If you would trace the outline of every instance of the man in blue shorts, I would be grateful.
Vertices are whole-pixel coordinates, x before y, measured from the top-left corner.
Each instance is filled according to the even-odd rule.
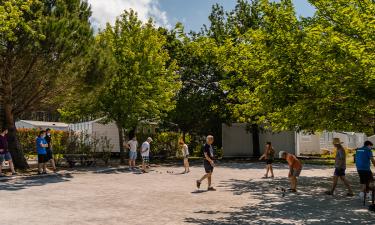
[[[131,170],[135,169],[135,162],[137,158],[137,153],[138,143],[135,135],[125,146],[125,147],[129,149],[129,170]]]
[[[11,169],[12,175],[16,175],[16,174],[12,160],[12,158],[8,148],[8,143],[7,136],[8,130],[7,128],[3,128],[1,129],[0,138],[0,176],[4,176],[4,174],[2,172],[2,165],[4,161],[8,161],[10,169]]]
[[[369,141],[364,142],[364,146],[358,149],[357,149],[355,158],[357,170],[360,178],[361,189],[363,193],[364,194],[369,192],[370,187],[370,183],[371,184],[373,184],[373,176],[372,172],[370,168],[370,161],[375,167],[375,161],[373,157],[372,149],[373,147],[373,143]],[[373,185],[371,187],[372,189]]]

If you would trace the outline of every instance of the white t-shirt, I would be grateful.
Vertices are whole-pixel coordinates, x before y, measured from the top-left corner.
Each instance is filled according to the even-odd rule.
[[[182,147],[182,153],[184,157],[190,154],[189,153],[188,147],[185,143]]]
[[[129,145],[130,149],[130,151],[135,152],[137,151],[138,143],[136,140],[129,140],[127,144]]]
[[[150,145],[147,141],[143,143],[141,149],[141,155],[144,156],[149,156],[150,150]]]

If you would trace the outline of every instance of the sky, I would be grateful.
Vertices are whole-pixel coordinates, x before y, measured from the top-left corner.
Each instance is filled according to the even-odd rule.
[[[203,24],[208,24],[208,16],[211,11],[212,4],[218,3],[223,6],[226,10],[230,10],[234,8],[237,0],[87,0],[91,5],[93,13],[92,23],[95,28],[104,28],[107,22],[113,24],[115,18],[125,10],[131,8],[138,12],[138,16],[142,21],[146,21],[150,17],[154,18],[157,25],[172,28],[178,22],[182,22],[185,27],[185,31],[199,31]],[[306,17],[314,14],[314,8],[305,0],[294,0],[295,7],[298,15]]]

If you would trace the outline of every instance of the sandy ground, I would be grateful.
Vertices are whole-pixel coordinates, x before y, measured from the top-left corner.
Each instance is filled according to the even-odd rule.
[[[322,193],[331,185],[332,168],[320,166],[305,166],[300,179],[300,191],[296,194],[287,193],[284,198],[277,187],[288,187],[286,176],[288,172],[286,165],[282,164],[275,164],[275,179],[258,179],[264,175],[263,164],[257,163],[241,164],[234,163],[218,165],[214,172],[213,183],[218,190],[215,192],[197,191],[194,181],[202,175],[203,169],[199,166],[192,167],[192,172],[188,174],[178,174],[183,168],[171,167],[154,167],[149,174],[139,174],[126,171],[122,169],[98,173],[92,170],[88,171],[77,171],[56,176],[38,177],[9,180],[0,182],[0,225],[69,225],[76,224],[80,225],[157,224],[308,224],[375,224],[375,213],[368,212],[357,196],[352,198],[344,197],[345,193],[344,187],[340,182],[335,196],[326,196]],[[358,194],[358,179],[353,169],[349,169],[348,176]],[[206,189],[207,184],[203,182],[201,190]]]

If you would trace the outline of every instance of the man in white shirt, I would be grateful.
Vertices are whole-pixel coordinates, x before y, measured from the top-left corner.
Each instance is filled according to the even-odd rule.
[[[147,173],[146,166],[148,166],[149,162],[150,146],[151,141],[152,143],[152,138],[150,137],[148,137],[146,141],[142,144],[141,148],[142,162],[142,171],[143,173]]]
[[[137,153],[138,143],[136,137],[135,135],[131,140],[129,140],[125,147],[129,149],[129,170],[131,170],[135,169],[135,162],[137,157]]]

